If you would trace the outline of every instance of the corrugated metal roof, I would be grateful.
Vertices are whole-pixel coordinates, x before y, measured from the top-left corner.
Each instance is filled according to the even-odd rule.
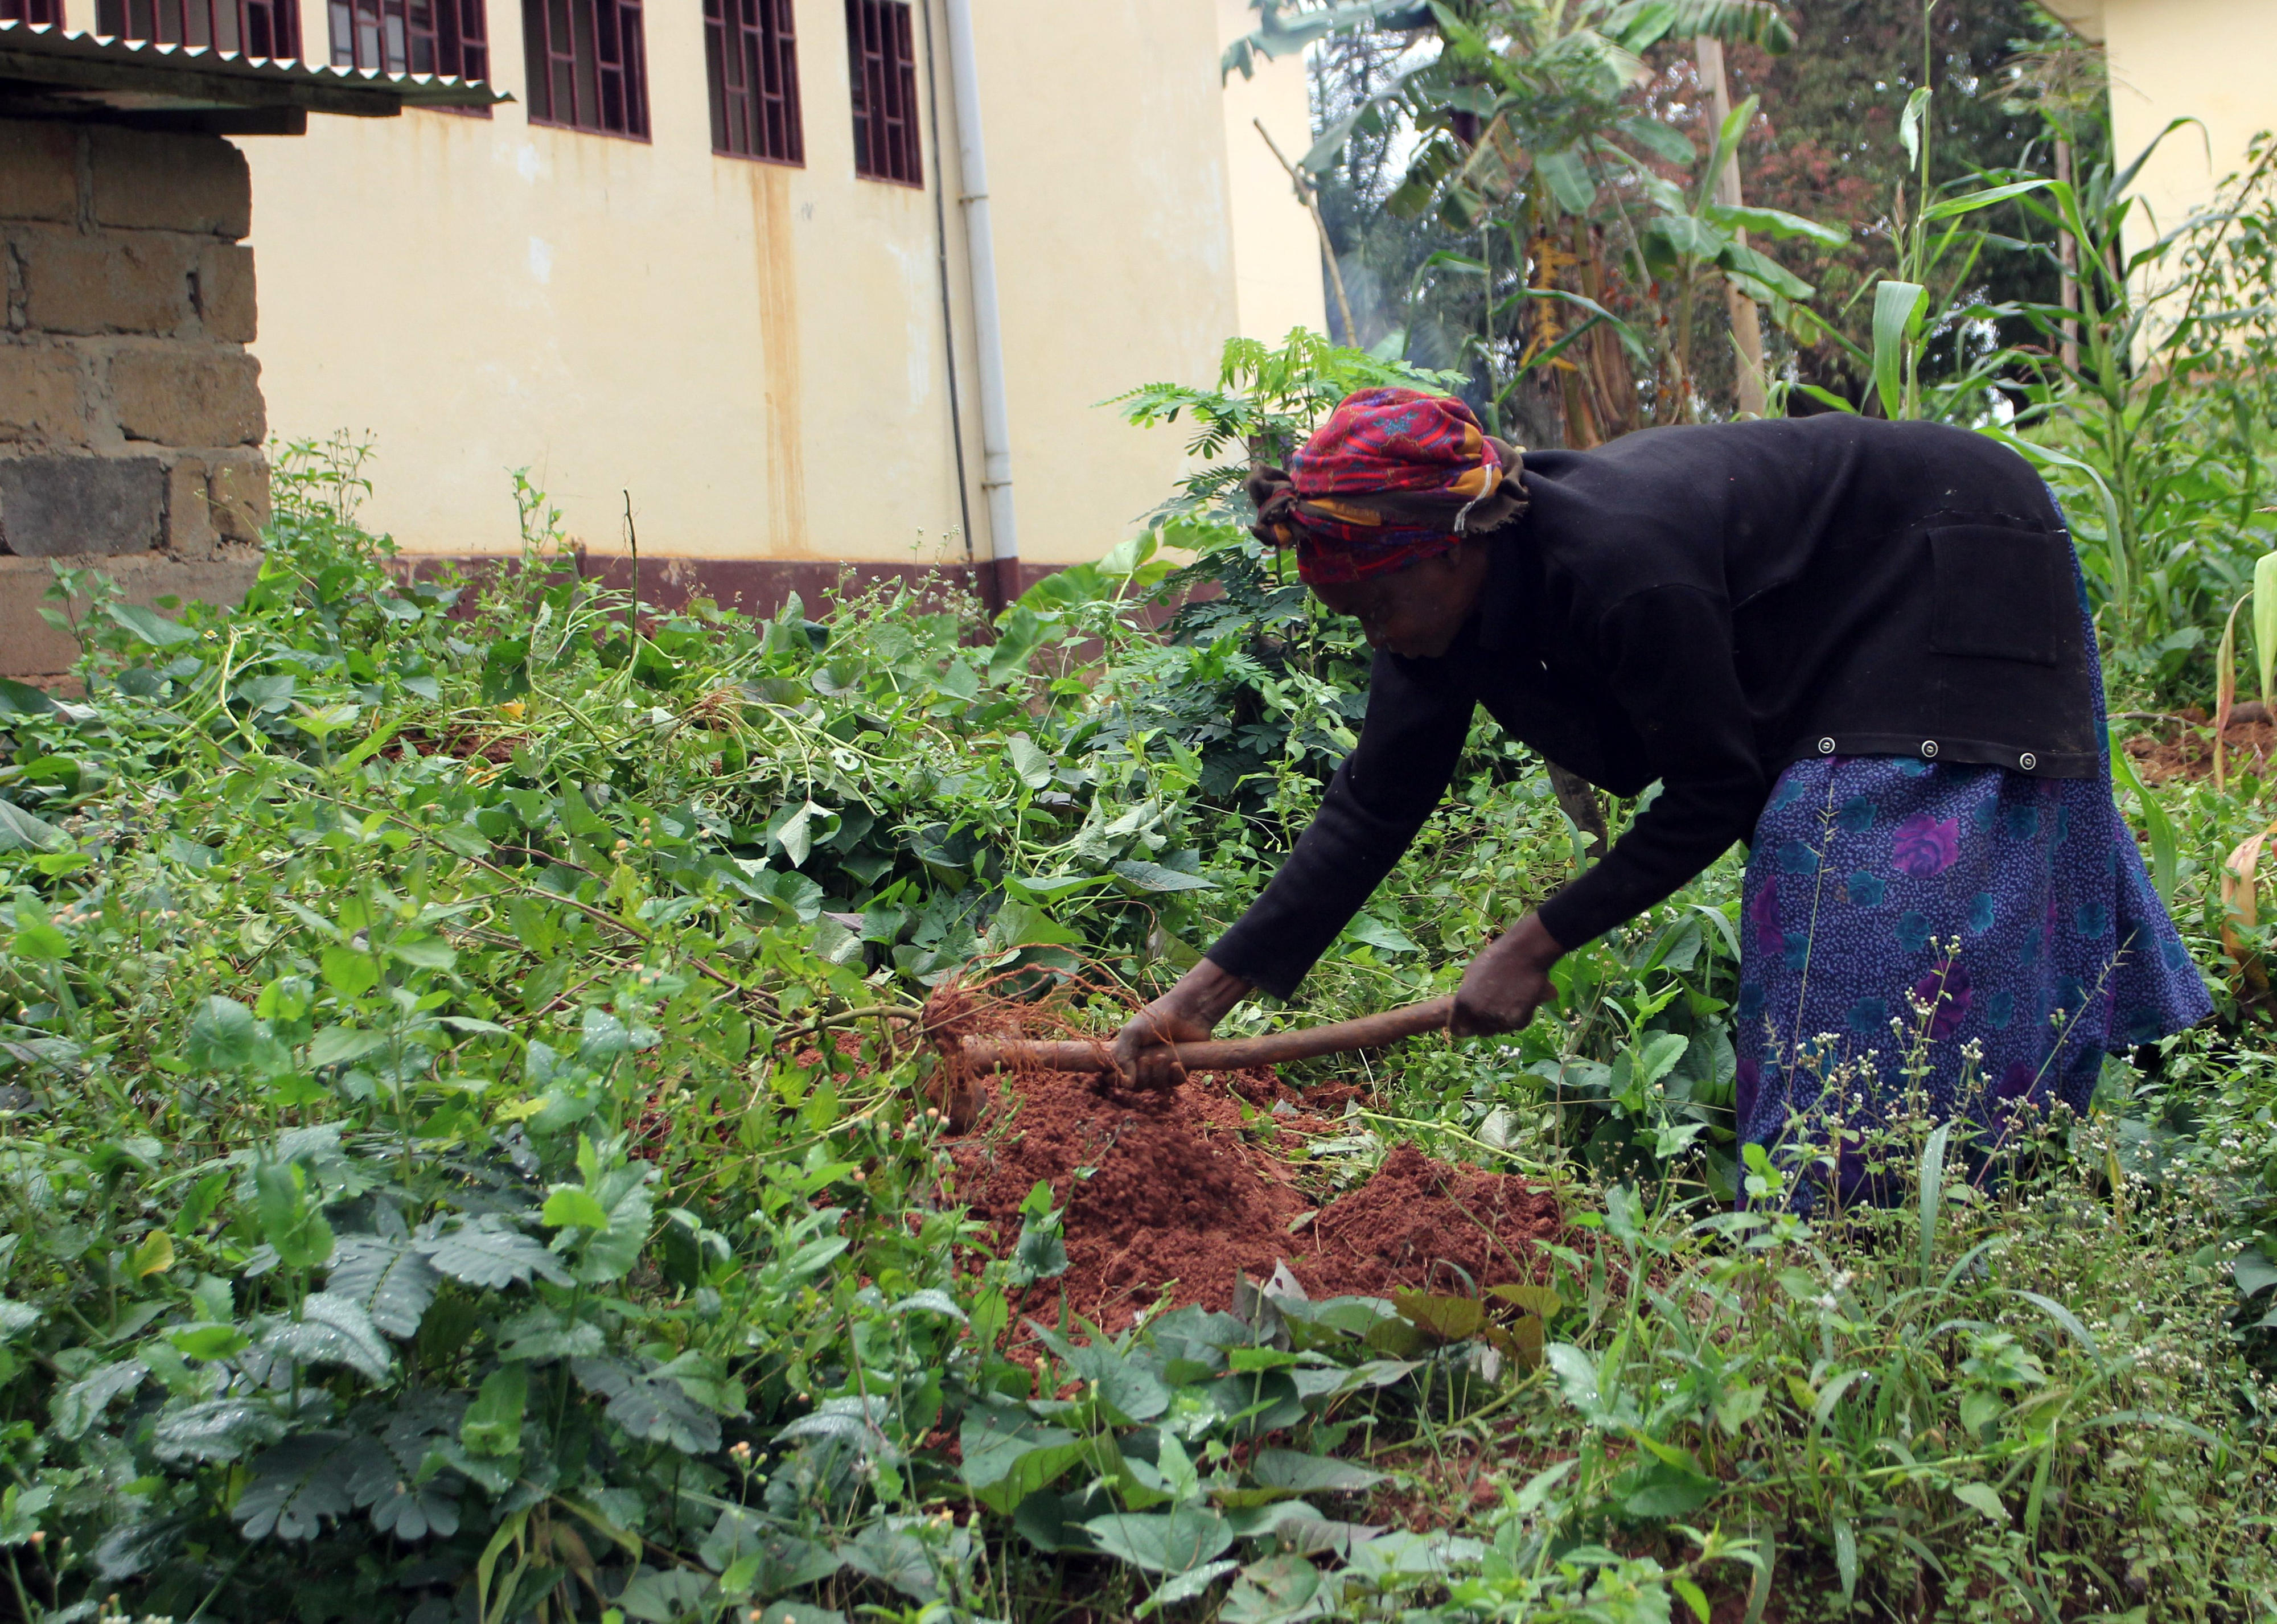
[[[28,93],[56,98],[63,112],[72,103],[88,103],[95,110],[141,118],[247,109],[292,110],[364,117],[392,117],[406,106],[482,107],[512,99],[481,82],[429,75],[393,75],[311,64],[248,57],[208,48],[152,43],[13,21],[0,23],[0,96],[12,103]]]

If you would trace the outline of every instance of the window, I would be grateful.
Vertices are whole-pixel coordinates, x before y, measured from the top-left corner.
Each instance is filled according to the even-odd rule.
[[[791,0],[705,0],[706,43],[713,151],[718,153],[803,164],[803,154]]]
[[[852,88],[857,172],[860,175],[915,186],[923,185],[910,6],[902,0],[846,0]]]
[[[56,26],[60,24],[60,0],[0,0],[0,21],[11,21],[37,26]]]
[[[331,60],[333,66],[387,72],[440,75],[472,80],[488,80],[486,22],[483,0],[329,0]]]
[[[298,61],[301,53],[296,0],[97,0],[97,33],[135,42],[208,48],[249,57]]]
[[[637,0],[523,0],[529,115],[530,121],[646,140],[650,135],[641,7]]]

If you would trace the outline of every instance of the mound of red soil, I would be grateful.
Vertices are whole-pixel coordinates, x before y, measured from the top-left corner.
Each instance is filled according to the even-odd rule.
[[[1025,1076],[981,1113],[976,1130],[952,1143],[959,1198],[990,1226],[1000,1248],[1010,1248],[1020,1231],[1019,1205],[1038,1180],[1047,1182],[1062,1213],[1069,1271],[1039,1291],[1064,1292],[1074,1312],[1114,1331],[1159,1300],[1230,1309],[1238,1272],[1260,1281],[1283,1261],[1311,1295],[1384,1294],[1397,1289],[1464,1290],[1461,1269],[1474,1286],[1544,1278],[1547,1265],[1539,1246],[1563,1230],[1555,1199],[1514,1178],[1438,1163],[1405,1146],[1393,1151],[1368,1183],[1319,1209],[1290,1165],[1246,1136],[1237,1092],[1256,1109],[1285,1100],[1295,1113],[1276,1119],[1282,1132],[1324,1132],[1324,1090],[1295,1091],[1263,1070],[1227,1078],[1204,1077],[1167,1093],[1102,1088],[1092,1079],[1056,1073]]]
[[[1433,1160],[1409,1145],[1395,1147],[1367,1183],[1330,1203],[1311,1227],[1312,1252],[1293,1268],[1313,1294],[1387,1295],[1397,1289],[1425,1289],[1464,1294],[1499,1284],[1540,1283],[1548,1272],[1541,1244],[1557,1238],[1564,1226],[1555,1198],[1516,1178]]]

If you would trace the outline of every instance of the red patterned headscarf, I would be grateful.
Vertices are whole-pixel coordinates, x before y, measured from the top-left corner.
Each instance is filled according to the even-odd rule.
[[[1291,460],[1290,470],[1259,467],[1248,484],[1260,515],[1253,531],[1272,545],[1296,547],[1300,577],[1308,584],[1341,584],[1389,574],[1455,546],[1460,538],[1499,525],[1525,509],[1516,449],[1485,435],[1470,408],[1460,400],[1385,386],[1348,395]]]

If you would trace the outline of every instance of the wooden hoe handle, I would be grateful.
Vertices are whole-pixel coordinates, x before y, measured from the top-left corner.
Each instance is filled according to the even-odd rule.
[[[1189,1071],[1232,1071],[1382,1046],[1404,1038],[1446,1028],[1453,1010],[1454,998],[1446,996],[1354,1019],[1278,1033],[1258,1038],[1205,1041],[1170,1046],[1177,1060]],[[1103,1073],[1116,1071],[1111,1041],[1100,1040],[1052,1041],[972,1039],[963,1041],[957,1052],[977,1068],[1017,1067],[1055,1071]]]

